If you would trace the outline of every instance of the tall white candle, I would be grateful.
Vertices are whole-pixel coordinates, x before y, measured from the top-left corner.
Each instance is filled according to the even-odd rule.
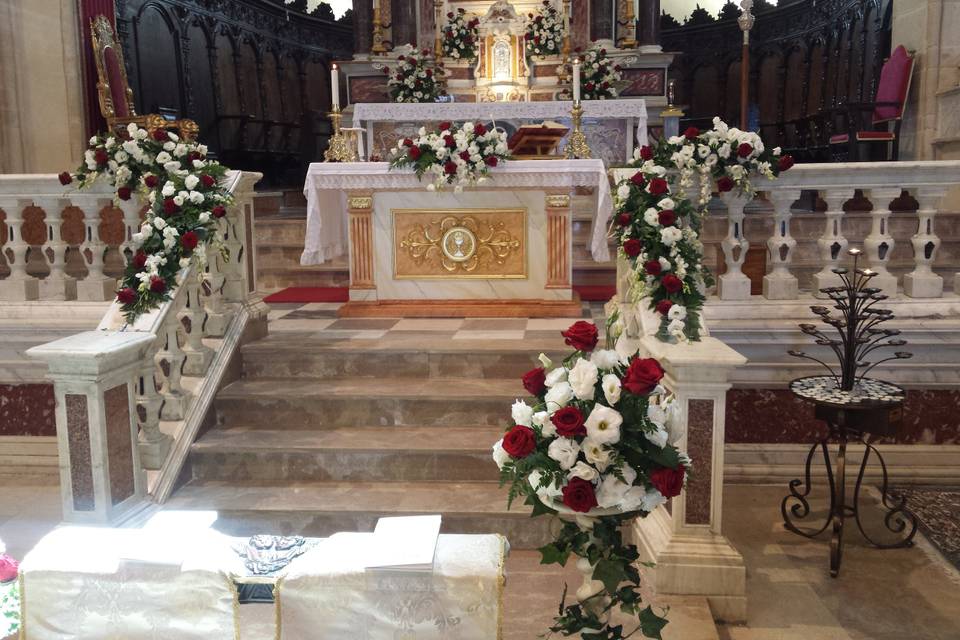
[[[575,59],[573,63],[573,99],[574,103],[580,103],[580,93],[581,89],[580,84],[580,63],[579,59]]]
[[[339,98],[339,71],[337,65],[333,63],[331,70],[331,93],[332,105],[334,109],[338,109],[340,105]]]
[[[379,8],[379,0],[373,0],[373,9],[375,10]]]

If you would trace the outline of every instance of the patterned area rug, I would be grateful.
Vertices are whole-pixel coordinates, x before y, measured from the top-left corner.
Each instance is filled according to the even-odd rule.
[[[907,496],[907,507],[916,515],[920,522],[920,529],[930,541],[943,555],[947,560],[960,570],[960,487],[951,488],[935,487],[898,487],[891,490],[893,494]]]

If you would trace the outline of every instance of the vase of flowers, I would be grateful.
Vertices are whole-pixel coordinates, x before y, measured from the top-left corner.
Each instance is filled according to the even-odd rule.
[[[447,23],[443,29],[442,49],[444,56],[459,61],[469,61],[475,59],[477,54],[477,28],[479,24],[479,20],[476,16],[468,15],[462,7],[455,11],[447,12]]]
[[[577,566],[585,578],[577,593],[577,603],[563,608],[550,630],[567,636],[595,632],[597,638],[627,638],[622,628],[609,626],[609,613],[616,608],[638,618],[637,628],[649,637],[657,637],[666,620],[641,602],[637,547],[624,543],[621,528],[636,517],[643,517],[680,492],[692,461],[674,444],[683,436],[672,398],[660,384],[664,372],[657,360],[610,349],[597,349],[598,331],[594,324],[579,320],[561,334],[575,351],[557,366],[542,354],[541,366],[526,373],[521,380],[532,401],[518,400],[511,409],[512,425],[493,447],[493,457],[501,471],[501,484],[509,486],[508,505],[520,497],[533,508],[533,516],[554,515],[563,523],[555,539],[540,549],[543,563],[565,564],[572,554],[578,557]]]
[[[425,103],[436,102],[437,98],[446,93],[443,88],[444,70],[442,62],[435,62],[431,56],[429,50],[425,49],[419,52],[415,50],[410,53],[398,56],[394,65],[390,67],[385,67],[384,71],[388,74],[388,88],[391,101],[402,103]]]
[[[615,64],[608,56],[605,48],[595,46],[582,53],[579,49],[575,50],[581,58],[581,100],[603,100],[617,97],[619,89],[622,84],[622,70],[619,64]]]
[[[527,55],[541,57],[555,56],[560,54],[564,35],[564,23],[562,15],[549,0],[544,0],[536,12],[528,14],[525,37]]]

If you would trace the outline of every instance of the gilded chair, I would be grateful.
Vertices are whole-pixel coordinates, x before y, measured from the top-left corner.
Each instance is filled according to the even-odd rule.
[[[169,120],[158,114],[138,115],[134,103],[133,92],[129,86],[122,50],[118,42],[111,22],[103,15],[97,15],[91,22],[92,43],[95,63],[98,76],[97,88],[101,111],[110,129],[118,131],[126,128],[129,123],[134,123],[152,132],[158,129],[178,130],[180,136],[186,139],[195,139],[199,131],[198,125],[190,119]]]

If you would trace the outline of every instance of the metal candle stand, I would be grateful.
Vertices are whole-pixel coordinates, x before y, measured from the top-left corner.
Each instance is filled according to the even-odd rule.
[[[813,444],[806,458],[804,479],[795,479],[789,482],[789,494],[782,500],[781,511],[786,529],[805,537],[814,538],[832,526],[830,573],[834,577],[838,576],[842,555],[844,521],[849,518],[854,519],[860,532],[872,546],[883,549],[911,546],[918,526],[917,518],[906,508],[906,497],[895,498],[888,493],[888,477],[885,463],[879,451],[870,441],[871,436],[887,436],[895,434],[902,420],[903,389],[890,383],[865,377],[866,373],[883,362],[911,358],[911,353],[900,351],[871,363],[863,359],[877,349],[905,345],[907,341],[897,338],[901,331],[878,326],[894,317],[890,310],[875,308],[875,304],[888,298],[879,289],[867,286],[876,273],[856,266],[862,251],[850,249],[854,261],[852,273],[844,268],[833,269],[844,285],[821,289],[831,300],[839,314],[835,316],[825,306],[812,306],[812,310],[823,322],[836,330],[840,338],[829,337],[812,324],[800,324],[801,331],[817,339],[817,345],[830,347],[839,358],[839,372],[824,362],[801,351],[789,351],[790,355],[815,361],[825,367],[831,374],[800,378],[790,382],[790,389],[798,398],[815,402],[815,416],[828,425],[828,435]],[[864,530],[859,507],[859,500],[865,472],[871,454],[875,455],[881,467],[881,506],[886,512],[883,525],[899,537],[892,543],[877,542]],[[807,497],[811,491],[811,464],[818,449],[822,451],[830,490],[829,516],[818,530],[805,530],[798,527],[796,521],[806,518],[811,512]],[[849,443],[863,444],[864,450],[850,505],[846,499],[846,448]],[[832,440],[838,444],[835,474],[831,463],[828,445]]]

